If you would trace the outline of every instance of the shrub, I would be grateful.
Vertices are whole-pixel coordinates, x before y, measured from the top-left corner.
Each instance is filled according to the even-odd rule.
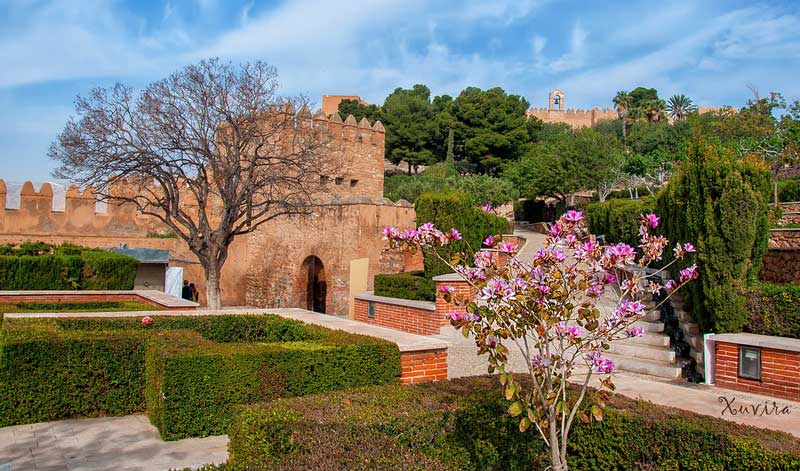
[[[431,279],[424,277],[424,272],[409,272],[384,275],[376,275],[374,279],[374,293],[377,295],[403,299],[429,301],[435,301],[436,293],[436,288],[435,283]]]
[[[34,243],[26,242],[15,248],[5,245],[0,256],[0,286],[8,290],[65,290],[86,289],[109,290],[127,290],[133,288],[138,261],[132,257],[96,249],[89,249],[68,244],[55,246],[39,242]]]
[[[800,339],[800,286],[794,285],[776,285],[765,283],[759,283],[747,292],[747,306],[749,314],[749,320],[744,329],[749,332],[759,334]]]
[[[460,230],[463,238],[461,242],[451,244],[445,248],[437,249],[442,257],[449,259],[452,254],[465,252],[473,253],[481,247],[482,242],[487,236],[507,233],[509,229],[508,220],[486,212],[474,206],[467,195],[461,192],[439,192],[437,193],[426,193],[420,196],[415,204],[417,221],[419,224],[431,222],[437,227],[446,230],[453,228]],[[425,254],[424,262],[425,270],[425,277],[429,278],[452,272],[433,252]]]
[[[394,201],[401,199],[414,203],[420,195],[427,192],[446,191],[462,191],[467,194],[474,205],[490,204],[495,207],[517,199],[519,193],[510,182],[504,179],[481,175],[457,176],[444,174],[440,172],[434,172],[434,175],[410,176],[402,175],[387,177],[384,184],[384,196]]]
[[[585,211],[590,231],[595,234],[604,234],[607,243],[623,242],[635,247],[639,245],[639,237],[640,215],[652,212],[654,207],[654,200],[650,198],[643,198],[639,200],[631,200],[619,199],[593,203],[588,205]]]
[[[763,163],[739,159],[732,150],[704,143],[696,138],[690,145],[688,161],[671,179],[666,189],[657,196],[656,211],[662,218],[662,225],[668,239],[692,242],[698,247],[697,263],[700,275],[699,282],[689,285],[684,295],[696,321],[704,332],[739,332],[747,321],[748,316],[742,292],[749,283],[756,280],[767,247],[769,228],[767,205],[771,189],[771,174]]]
[[[382,384],[394,381],[400,375],[399,352],[396,345],[378,339],[331,330],[269,315],[253,316],[154,317],[153,325],[145,326],[136,318],[5,319],[0,346],[0,426],[51,420],[71,416],[124,415],[145,409],[164,440],[223,433],[232,416],[234,405],[358,386]]]
[[[778,185],[779,201],[784,202],[795,202],[800,201],[800,179],[790,179],[788,180],[782,180],[778,181]]]
[[[97,311],[140,311],[161,310],[161,308],[148,304],[132,301],[91,301],[87,302],[69,302],[59,303],[37,302],[6,303],[0,304],[0,312],[69,312],[84,311],[88,312]]]
[[[269,404],[243,408],[229,429],[229,463],[222,469],[273,470],[308,470],[353,469],[517,470],[544,469],[547,465],[543,442],[531,436],[535,431],[519,432],[516,420],[505,413],[510,403],[501,399],[495,377],[484,376],[409,386],[392,385],[275,401]],[[797,469],[800,464],[800,443],[788,434],[755,428],[692,413],[616,396],[610,400],[602,422],[576,425],[570,451],[570,469],[575,471],[656,469],[701,471],[714,470],[760,471]]]

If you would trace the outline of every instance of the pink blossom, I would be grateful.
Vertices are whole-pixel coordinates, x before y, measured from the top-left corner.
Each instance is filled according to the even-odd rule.
[[[493,247],[495,244],[495,237],[493,236],[489,236],[483,241],[483,245],[489,247]]]
[[[571,210],[566,212],[562,217],[564,220],[572,223],[576,223],[580,222],[583,218],[583,213],[579,211]]]
[[[515,253],[517,249],[517,245],[509,242],[502,242],[497,245],[497,250],[500,252],[504,253],[511,254]]]
[[[668,291],[669,292],[671,292],[675,290],[677,286],[677,283],[673,280],[669,280],[664,284],[664,289]]]
[[[604,283],[609,284],[616,284],[618,280],[617,279],[616,275],[612,273],[606,273],[603,279]]]
[[[413,241],[418,233],[413,229],[406,229],[400,237],[402,240]]]
[[[652,213],[651,213],[647,215],[642,215],[642,224],[654,229],[654,228],[659,227],[658,226],[660,219],[656,214]]]
[[[496,214],[496,213],[493,207],[489,204],[485,204],[481,206],[481,209],[486,212],[492,214]]]
[[[588,362],[589,361],[595,372],[603,374],[611,373],[614,369],[615,365],[613,361],[607,358],[603,358],[599,352],[594,352],[586,355],[585,358]]]
[[[680,270],[680,283],[684,283],[693,279],[696,279],[699,275],[697,271],[697,266],[698,265],[694,264],[684,269]]]
[[[692,253],[696,252],[696,250],[694,246],[690,243],[686,242],[683,246],[684,251],[688,253]]]
[[[634,327],[629,327],[627,330],[628,335],[631,337],[642,337],[644,334],[644,328],[640,327]]]
[[[462,236],[459,231],[455,228],[451,228],[450,233],[450,239],[457,241],[458,241],[462,240]]]
[[[486,344],[490,347],[495,347],[497,344],[498,346],[499,341],[498,337],[494,336],[487,337]]]
[[[141,319],[141,323],[146,326],[152,325],[154,321],[153,318],[149,317],[150,316],[146,316]]]
[[[561,234],[563,230],[562,226],[558,221],[551,226],[549,233],[550,235],[555,237]]]
[[[580,338],[582,334],[581,328],[576,325],[569,325],[565,322],[559,322],[556,327],[556,334],[563,337],[568,337],[572,339]]]
[[[604,291],[604,286],[601,284],[595,284],[586,289],[586,293],[588,296],[596,298],[602,296],[602,295]]]
[[[456,290],[451,286],[443,285],[439,287],[439,291],[444,294],[448,293],[452,293]]]

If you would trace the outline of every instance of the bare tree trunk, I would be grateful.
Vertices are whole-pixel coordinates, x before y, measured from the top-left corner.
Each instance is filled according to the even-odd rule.
[[[778,193],[778,187],[777,178],[775,178],[774,181],[773,189],[774,197],[774,204],[776,207],[779,206]]]
[[[207,308],[213,310],[219,310],[221,306],[220,275],[220,267],[216,265],[216,262],[209,262],[209,266],[205,268],[206,282],[206,286]]]

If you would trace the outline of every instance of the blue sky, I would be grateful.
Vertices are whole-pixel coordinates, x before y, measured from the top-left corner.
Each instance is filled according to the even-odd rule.
[[[357,94],[371,102],[380,102],[392,89],[424,82],[436,94],[456,94],[466,86],[499,87],[526,97],[534,106],[545,106],[548,89],[558,86],[566,93],[567,107],[608,107],[615,91],[641,86],[656,87],[662,97],[684,92],[700,105],[742,105],[750,95],[748,84],[762,92],[781,91],[791,99],[800,98],[800,4],[795,1],[754,3],[734,1],[619,2],[600,1],[492,0],[459,3],[435,0],[255,1],[251,0],[79,1],[0,0],[0,145],[0,177],[7,180],[46,179],[54,166],[46,156],[47,148],[71,114],[75,96],[117,81],[139,87],[162,77],[185,64],[215,56],[234,61],[261,59],[278,67],[284,94],[305,94],[318,103],[322,94]]]

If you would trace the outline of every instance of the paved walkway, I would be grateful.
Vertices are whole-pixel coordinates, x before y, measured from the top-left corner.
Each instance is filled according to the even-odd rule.
[[[220,463],[227,460],[227,436],[222,436],[166,442],[161,440],[155,427],[150,424],[146,416],[135,416],[68,420],[0,428],[0,471],[160,471],[172,468],[194,467],[209,463]],[[11,468],[4,468],[3,464],[8,464]]]

